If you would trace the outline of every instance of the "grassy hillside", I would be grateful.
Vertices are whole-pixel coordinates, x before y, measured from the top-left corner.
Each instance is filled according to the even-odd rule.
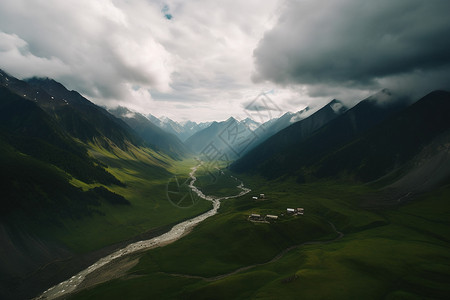
[[[368,186],[348,185],[326,182],[298,185],[291,181],[269,182],[256,178],[245,178],[255,193],[263,192],[270,197],[265,201],[252,201],[249,195],[224,202],[219,214],[203,222],[189,235],[177,242],[166,247],[149,251],[141,258],[139,264],[130,271],[128,275],[75,295],[73,299],[120,299],[124,297],[135,299],[281,299],[378,299],[382,298],[393,299],[445,299],[450,291],[447,283],[450,279],[450,236],[448,231],[450,206],[447,200],[450,195],[450,186],[445,187],[433,193],[425,194],[406,205],[368,211],[359,206],[366,196],[377,192]],[[285,217],[273,224],[252,223],[247,220],[247,215],[254,212],[279,214],[289,207],[305,207],[305,216]],[[339,240],[329,222],[345,235]],[[300,244],[317,240],[319,244]],[[288,251],[282,251],[299,244]]]
[[[123,247],[125,241],[145,239],[156,234],[165,232],[174,224],[202,213],[212,207],[210,202],[200,200],[196,201],[194,206],[182,209],[174,206],[167,197],[167,184],[174,173],[185,177],[197,161],[183,161],[173,165],[173,161],[154,152],[150,149],[129,146],[130,151],[125,152],[118,147],[111,151],[91,144],[90,154],[103,163],[108,163],[107,171],[124,183],[123,185],[103,185],[99,183],[87,183],[70,176],[61,170],[20,154],[11,149],[8,156],[2,147],[2,166],[11,166],[2,170],[1,181],[6,182],[5,177],[22,178],[21,188],[17,190],[13,184],[3,189],[5,196],[2,200],[3,210],[0,216],[1,224],[0,240],[4,246],[2,250],[2,257],[8,257],[7,261],[0,260],[0,298],[6,299],[29,298],[37,295],[47,288],[73,275],[118,247]],[[33,185],[28,189],[24,184],[29,178]],[[20,202],[5,202],[16,199],[10,196],[20,197]],[[36,186],[40,192],[36,194]]]
[[[196,160],[187,160],[176,163],[169,158],[162,156],[148,148],[137,148],[129,145],[129,151],[124,151],[119,148],[114,148],[112,152],[96,145],[91,144],[90,154],[97,159],[108,166],[107,171],[123,182],[125,186],[108,186],[109,190],[124,197],[131,205],[121,206],[106,204],[99,206],[101,213],[93,215],[80,221],[66,220],[63,228],[52,228],[47,234],[51,236],[55,236],[76,253],[85,253],[144,233],[152,229],[166,226],[197,215],[209,209],[212,205],[207,201],[198,201],[195,206],[184,209],[176,208],[169,200],[167,194],[167,185],[174,173],[185,177],[190,172],[190,168],[196,164]],[[70,182],[86,191],[95,188],[99,184],[87,184],[75,179]]]
[[[145,147],[135,141],[134,134],[127,125],[75,92],[70,92],[56,82],[44,80],[45,88],[56,96],[51,96],[39,87],[32,87],[25,82],[9,77],[2,72],[0,91],[0,185],[2,192],[0,218],[0,242],[2,246],[0,264],[0,299],[29,298],[92,263],[97,259],[130,240],[143,238],[169,230],[172,225],[201,213],[211,208],[211,203],[206,201],[196,201],[195,205],[186,209],[177,208],[168,200],[167,185],[173,174],[188,176],[190,170],[197,162],[193,160],[175,161],[164,152]]]

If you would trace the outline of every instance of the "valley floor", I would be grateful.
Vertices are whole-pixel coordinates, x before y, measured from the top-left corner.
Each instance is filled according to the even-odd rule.
[[[78,290],[117,278],[121,274],[136,264],[137,260],[130,260],[129,256],[135,256],[135,254],[143,251],[159,247],[163,247],[176,241],[188,233],[198,224],[210,217],[216,214],[220,206],[220,201],[224,199],[230,199],[240,197],[251,191],[243,186],[242,182],[239,186],[240,192],[234,195],[219,197],[206,196],[198,189],[194,185],[197,179],[195,176],[197,169],[202,166],[203,162],[199,161],[199,165],[195,166],[189,174],[189,188],[199,197],[204,200],[213,202],[213,208],[204,213],[180,223],[174,226],[167,232],[148,240],[144,240],[133,243],[102,258],[84,270],[73,276],[67,280],[58,284],[45,291],[38,299],[55,299]]]
[[[204,221],[189,234],[178,241],[163,248],[153,249],[124,263],[131,267],[118,278],[73,295],[73,299],[212,299],[299,299],[381,299],[445,299],[450,291],[447,284],[450,280],[450,217],[450,186],[445,187],[433,193],[419,195],[411,202],[396,206],[364,208],[360,205],[379,192],[370,186],[345,184],[334,182],[320,182],[302,185],[289,181],[266,181],[260,178],[246,177],[244,181],[252,188],[252,193],[239,198],[224,200],[218,214]],[[224,193],[226,188],[234,189],[227,175],[211,181],[206,174],[199,176],[199,187],[210,192]],[[264,215],[273,213],[281,217],[277,221],[269,224],[248,222],[247,217],[253,213]],[[287,207],[302,207],[306,210],[303,216],[290,216],[285,213]],[[251,197],[261,193],[268,195],[265,201],[256,201]]]

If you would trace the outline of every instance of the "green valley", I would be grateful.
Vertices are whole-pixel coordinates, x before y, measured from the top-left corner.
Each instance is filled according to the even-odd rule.
[[[424,194],[408,204],[367,209],[362,206],[368,196],[380,196],[375,187],[326,181],[312,184],[297,184],[291,181],[268,182],[260,178],[248,177],[243,181],[253,189],[252,193],[264,192],[268,198],[263,201],[255,201],[248,195],[236,199],[224,200],[218,215],[204,221],[191,234],[168,246],[151,250],[141,257],[139,263],[123,277],[75,295],[73,299],[120,299],[127,296],[136,299],[156,298],[161,299],[222,299],[273,298],[294,299],[303,298],[326,299],[346,299],[355,297],[369,299],[428,298],[444,299],[449,291],[447,283],[450,276],[450,256],[447,250],[450,242],[448,232],[450,207],[447,200],[450,195],[448,186],[432,193]],[[275,223],[267,224],[253,223],[247,220],[248,215],[255,213],[284,215]],[[285,214],[286,207],[302,206],[305,210],[305,216],[289,216]],[[330,223],[345,235],[341,239]]]
[[[385,89],[348,109],[335,99],[310,115],[268,137],[252,139],[255,134],[247,126],[257,126],[253,120],[216,122],[198,132],[185,144],[174,134],[170,134],[155,125],[143,115],[124,108],[108,111],[52,80],[35,78],[23,82],[0,71],[0,165],[0,181],[4,196],[1,201],[0,238],[2,245],[0,260],[0,297],[7,299],[39,297],[43,299],[69,298],[74,299],[299,299],[381,299],[445,299],[450,291],[446,283],[450,280],[449,230],[450,197],[449,92],[435,91],[410,104]],[[231,152],[243,154],[236,161],[228,161]],[[285,125],[291,115],[287,114],[282,121]]]
[[[450,298],[450,38],[450,0],[380,0],[376,1],[344,0],[191,1],[149,0],[56,1],[0,0],[0,300],[56,300],[239,299],[446,300]]]

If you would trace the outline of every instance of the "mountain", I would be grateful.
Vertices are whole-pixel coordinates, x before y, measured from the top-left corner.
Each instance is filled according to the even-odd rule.
[[[390,187],[410,191],[419,191],[433,187],[450,178],[450,93],[445,91],[434,91],[419,100],[404,110],[383,122],[365,134],[319,160],[311,168],[314,175],[321,178],[326,177],[348,176],[364,182],[372,181],[384,177],[386,182],[395,181]]]
[[[44,287],[57,283],[65,272],[54,265],[55,261],[66,261],[79,258],[77,249],[70,247],[74,231],[81,230],[80,237],[87,233],[80,228],[84,221],[103,218],[95,227],[114,224],[115,217],[110,215],[127,209],[141,212],[142,206],[137,207],[127,198],[135,192],[136,184],[158,178],[166,179],[169,173],[167,169],[171,160],[149,148],[144,148],[144,143],[127,124],[89,101],[76,92],[69,91],[60,84],[50,79],[30,79],[27,83],[0,71],[0,186],[2,193],[0,200],[0,242],[1,246],[0,265],[0,299],[30,299]],[[91,260],[77,260],[76,266],[69,267],[75,274],[84,264],[95,262]],[[151,209],[146,211],[146,220],[155,208],[153,203]],[[104,244],[117,242],[114,238]],[[89,232],[97,230],[90,226]],[[132,187],[127,186],[131,181]]]
[[[90,204],[97,204],[96,194],[83,192],[69,183],[72,178],[88,184],[119,185],[123,187],[123,183],[106,170],[107,166],[90,155],[88,151],[88,143],[103,145],[107,148],[113,147],[126,148],[140,141],[132,129],[122,121],[116,118],[103,109],[95,105],[76,92],[68,91],[61,84],[49,79],[30,79],[29,82],[19,80],[0,70],[0,145],[2,149],[2,184],[6,202],[2,202],[4,215],[17,209],[38,218],[41,214],[47,218],[72,217],[91,213]],[[46,174],[45,178],[37,174]]]
[[[256,135],[258,136],[257,140],[253,143],[252,148],[260,144],[275,134],[287,127],[307,117],[310,114],[308,113],[310,110],[308,106],[306,108],[295,113],[290,112],[284,113],[281,117],[272,119],[259,126],[255,131]],[[345,109],[341,108],[343,109],[338,111],[341,112]]]
[[[250,130],[254,132],[256,132],[257,129],[261,127],[262,124],[258,123],[260,122],[255,121],[249,117],[245,119],[240,122],[247,127]]]
[[[97,106],[85,98],[75,91],[69,91],[61,84],[51,79],[45,78],[32,78],[25,81],[18,80],[2,72],[0,79],[3,85],[15,93],[21,95],[25,98],[34,102],[49,115],[54,118],[62,129],[72,136],[86,143],[90,142],[100,144],[107,148],[111,143],[125,150],[129,143],[137,145],[140,141],[131,128],[122,121],[114,117],[104,109]]]
[[[237,172],[257,173],[269,178],[277,178],[283,176],[296,177],[298,182],[311,181],[324,178],[366,182],[378,181],[381,186],[386,186],[394,195],[407,194],[428,190],[449,181],[450,175],[450,151],[448,146],[450,142],[450,93],[445,91],[434,91],[408,107],[408,102],[387,90],[383,91],[364,100],[346,112],[321,126],[324,122],[316,123],[314,127],[307,128],[327,112],[329,117],[331,111],[326,107],[307,118],[283,130],[266,141],[232,164],[230,168]]]
[[[308,115],[309,108],[308,107],[296,113],[288,112],[279,118],[272,119],[262,124],[250,118],[247,118],[241,121],[236,121],[240,132],[246,132],[250,134],[248,131],[252,131],[250,142],[243,151],[239,150],[237,151],[231,150],[232,146],[224,143],[222,138],[215,142],[220,146],[221,152],[226,153],[232,157],[240,156],[259,144],[277,132],[302,119]],[[147,117],[150,121],[162,129],[173,134],[177,135],[180,139],[188,144],[193,144],[193,141],[198,144],[191,146],[194,152],[201,151],[209,142],[213,141],[224,128],[232,128],[233,124],[225,124],[229,120],[222,122],[218,122],[218,127],[215,125],[204,132],[199,134],[188,141],[193,135],[210,127],[213,123],[209,122],[198,123],[190,121],[179,123],[174,121],[169,118],[165,117],[158,118],[150,114]],[[198,143],[201,139],[203,142]],[[201,147],[196,146],[201,144]]]
[[[232,117],[231,117],[225,121],[219,122],[214,122],[208,127],[196,133],[186,140],[185,144],[195,153],[205,156],[207,160],[213,160],[219,157],[223,157],[226,160],[230,160],[240,156],[248,149],[252,147],[252,143],[257,139],[256,133],[249,128],[256,128],[259,124],[250,119],[239,121]]]
[[[52,118],[36,104],[14,93],[5,87],[0,87],[0,136],[4,144],[17,150],[22,153],[44,162],[49,163],[61,169],[75,177],[86,182],[98,182],[106,184],[114,183],[118,184],[121,183],[109,173],[96,161],[89,157],[86,149],[71,138],[69,134],[60,128],[58,122]]]
[[[174,121],[167,117],[158,118],[150,114],[147,117],[151,122],[159,127],[164,130],[177,136],[181,141],[185,141],[194,134],[199,131],[209,126],[212,122],[195,123],[197,122],[189,121],[183,122],[181,123]]]
[[[173,134],[177,136],[181,139],[182,138],[178,136],[183,134],[183,128],[180,124],[175,121],[174,121],[167,117],[164,117],[158,118],[150,114],[147,117],[152,123],[169,133]]]
[[[112,114],[121,119],[132,128],[147,145],[155,149],[160,149],[174,158],[180,159],[189,152],[188,148],[183,144],[176,135],[167,132],[163,130],[141,114],[131,111],[124,107],[118,107],[114,109],[109,110]]]
[[[290,160],[285,177],[269,180],[249,174],[243,177],[246,183],[251,182],[253,195],[265,194],[264,199],[254,199],[251,194],[227,201],[221,208],[221,212],[190,235],[188,241],[184,239],[168,247],[155,249],[142,256],[138,266],[124,274],[119,285],[116,280],[79,292],[78,298],[107,298],[116,295],[128,295],[137,290],[148,299],[169,298],[221,298],[246,298],[250,294],[272,299],[314,299],[421,298],[447,299],[449,291],[448,248],[449,244],[450,154],[450,97],[448,92],[435,91],[409,107],[407,102],[393,102],[397,97],[388,91],[382,91],[308,134],[292,152],[280,149],[286,155],[297,154],[310,156],[300,164]],[[388,183],[390,189],[407,188],[387,206],[384,199],[385,190],[379,189]],[[237,184],[234,179],[227,185],[223,176],[210,186],[212,193],[219,193]],[[317,157],[305,151],[311,141],[317,148]],[[226,280],[201,280],[217,274],[225,274]],[[255,223],[260,215],[268,213],[266,225]],[[300,185],[293,180],[301,175],[309,182]],[[403,200],[417,191],[422,193],[407,203]],[[307,243],[309,251],[292,251]],[[331,289],[321,289],[323,282],[331,282]],[[176,274],[174,279],[159,274]],[[192,253],[188,259],[178,253]],[[193,273],[197,279],[188,281],[184,277],[191,278]],[[247,266],[258,266],[249,272]],[[140,277],[133,279],[138,269]],[[291,209],[302,213],[290,214]],[[434,189],[422,191],[434,185]],[[195,245],[199,251],[191,251]],[[374,183],[372,178],[381,178]]]
[[[260,134],[258,142],[265,138],[265,141],[255,147],[234,163],[231,166],[233,170],[239,172],[247,170],[264,162],[270,159],[282,149],[291,149],[296,144],[300,143],[306,139],[317,130],[346,111],[346,107],[338,100],[333,100],[318,111],[308,117],[289,126],[270,137]],[[285,126],[291,119],[308,112],[307,111],[301,111],[295,115],[288,113],[284,115],[267,126],[265,133],[275,132],[279,128]]]
[[[180,138],[184,141],[191,136],[197,132],[210,126],[212,122],[201,122],[199,123],[191,121],[187,121],[185,122],[181,122],[180,124],[183,128],[183,130],[180,135],[181,136]]]
[[[0,200],[0,241],[2,245],[2,257],[8,257],[7,261],[1,259],[0,270],[0,297],[7,288],[2,285],[6,282],[14,282],[14,276],[20,277],[39,268],[53,259],[52,254],[59,252],[31,233],[39,226],[59,226],[63,220],[73,220],[99,213],[99,207],[115,197],[124,200],[120,204],[130,204],[126,199],[104,188],[100,194],[94,189],[82,189],[73,185],[71,181],[83,182],[87,187],[89,184],[124,187],[123,183],[105,169],[105,165],[89,155],[87,149],[61,128],[58,122],[33,101],[28,100],[12,91],[5,86],[0,86],[0,186],[2,193]]]

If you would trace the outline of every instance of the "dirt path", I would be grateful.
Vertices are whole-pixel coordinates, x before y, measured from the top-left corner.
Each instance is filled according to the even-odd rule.
[[[115,272],[111,271],[112,269],[119,268],[122,274],[132,267],[138,261],[129,261],[123,258],[134,254],[154,248],[164,246],[174,242],[190,232],[195,226],[204,220],[216,214],[220,206],[220,200],[235,198],[242,196],[251,191],[250,189],[244,187],[242,182],[238,187],[242,190],[239,194],[225,197],[216,197],[204,195],[194,184],[197,179],[194,174],[202,164],[201,161],[198,166],[193,167],[190,174],[191,180],[189,186],[198,196],[213,203],[212,209],[198,216],[173,226],[170,231],[151,239],[133,243],[102,258],[84,270],[73,276],[69,279],[58,284],[50,288],[35,299],[56,299],[81,290],[82,288],[86,288],[116,278]],[[110,265],[113,261],[114,265]]]
[[[344,234],[336,229],[335,225],[330,222],[329,223],[332,228],[338,235],[337,237],[330,240],[324,241],[311,241],[289,247],[278,254],[273,258],[269,261],[262,263],[255,264],[243,267],[240,268],[228,273],[211,277],[207,277],[192,275],[184,274],[168,273],[162,272],[163,274],[180,277],[197,279],[201,279],[209,282],[218,280],[240,273],[256,267],[266,265],[277,261],[285,255],[292,250],[303,246],[310,245],[319,245],[328,244],[336,241],[344,237]]]

